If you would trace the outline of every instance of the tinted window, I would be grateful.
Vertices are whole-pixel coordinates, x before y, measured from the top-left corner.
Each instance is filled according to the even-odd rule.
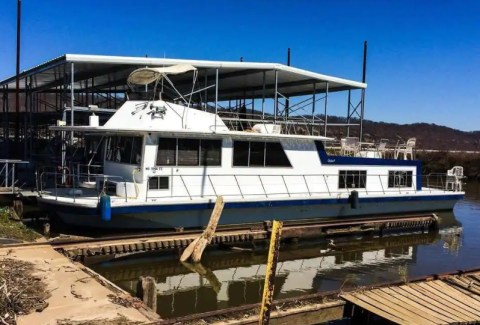
[[[266,142],[266,153],[265,166],[289,167],[291,167],[291,165],[285,153],[281,144],[282,143],[270,142]]]
[[[149,178],[149,190],[168,189],[169,187],[169,177],[165,176],[161,176],[157,177],[153,177]]]
[[[221,166],[221,154],[222,140],[201,140],[200,145],[201,145],[200,150],[200,164],[206,166]]]
[[[390,188],[397,187],[411,187],[412,185],[412,171],[389,171],[388,183],[388,187]]]
[[[178,139],[178,166],[199,166],[199,148],[200,140],[196,139]]]
[[[234,141],[233,164],[233,166],[248,166],[249,164],[249,142],[247,141]]]
[[[366,186],[366,171],[340,171],[339,174],[339,187],[340,189],[345,188],[365,188]]]
[[[176,165],[176,144],[177,146],[176,138],[160,138],[159,140],[157,156],[156,165],[163,166]]]
[[[115,137],[110,137],[108,143],[107,156],[107,160],[116,162],[120,163],[133,164],[141,164],[142,144],[142,137],[137,137],[117,136]]]
[[[253,167],[264,167],[265,161],[265,143],[263,142],[250,142],[250,158],[249,165]]]

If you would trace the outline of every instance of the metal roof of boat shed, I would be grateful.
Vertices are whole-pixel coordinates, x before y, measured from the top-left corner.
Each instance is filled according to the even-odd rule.
[[[220,100],[243,98],[259,98],[264,95],[272,98],[275,94],[275,78],[277,78],[277,86],[278,92],[285,96],[296,96],[316,93],[329,92],[358,89],[363,89],[368,86],[364,83],[330,76],[276,63],[217,61],[174,59],[142,57],[109,56],[97,55],[66,54],[24,71],[20,75],[20,90],[24,89],[27,82],[30,86],[30,91],[37,92],[59,92],[58,88],[70,82],[69,76],[72,62],[74,67],[75,91],[82,91],[86,89],[93,89],[98,92],[104,90],[108,92],[115,91],[123,91],[127,88],[126,81],[132,71],[140,67],[159,67],[180,64],[191,64],[199,70],[198,80],[201,86],[205,86],[205,79],[208,85],[215,84],[216,68],[219,72],[219,92]],[[171,80],[180,91],[186,93],[191,91],[192,73],[187,73],[181,75],[171,76]],[[6,86],[10,92],[15,90],[15,75],[0,82],[0,86]],[[209,97],[213,96],[214,91],[210,91]]]

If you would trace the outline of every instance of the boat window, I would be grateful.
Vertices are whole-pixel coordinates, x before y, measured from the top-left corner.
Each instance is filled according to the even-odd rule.
[[[412,185],[412,171],[389,171],[388,178],[388,186],[389,188],[400,187],[411,187]]]
[[[142,144],[142,137],[115,136],[108,139],[107,144],[107,153],[106,160],[111,161],[129,164],[141,164]]]
[[[222,140],[207,140],[175,138],[160,138],[159,140],[156,164],[158,166],[221,166],[221,158]]]
[[[265,143],[263,142],[250,142],[250,155],[249,166],[254,167],[264,167],[265,161]]]
[[[200,140],[200,165],[207,166],[221,166],[221,154],[222,140]]]
[[[234,141],[233,160],[233,166],[239,166],[244,167],[249,166],[249,142],[247,141]]]
[[[247,166],[254,167],[291,167],[291,165],[280,142],[260,142],[238,141],[234,141],[233,166],[238,167],[243,167]]]
[[[366,186],[366,171],[348,170],[340,170],[339,173],[339,187],[340,189],[347,188],[365,188]]]
[[[178,166],[199,166],[199,139],[178,139]]]
[[[176,166],[176,154],[177,138],[162,138],[159,139],[157,156],[156,165],[165,166]]]
[[[273,166],[286,167],[290,167],[291,165],[285,153],[281,144],[282,143],[272,142],[266,142],[266,153],[265,166]]]
[[[149,190],[160,190],[169,189],[169,177],[167,176],[160,176],[156,177],[150,177],[149,180]]]

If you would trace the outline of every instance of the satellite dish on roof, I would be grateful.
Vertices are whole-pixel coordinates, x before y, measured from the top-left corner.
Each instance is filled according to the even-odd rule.
[[[170,67],[140,68],[135,70],[131,72],[127,80],[128,84],[139,85],[147,85],[156,81],[167,75],[175,75],[197,70],[194,66],[187,64],[177,64],[179,65],[168,66]]]

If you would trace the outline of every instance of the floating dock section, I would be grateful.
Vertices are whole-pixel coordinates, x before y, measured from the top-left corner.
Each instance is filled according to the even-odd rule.
[[[396,286],[391,286],[344,294],[340,296],[353,305],[351,316],[363,322],[368,322],[368,315],[365,311],[372,313],[396,324],[471,324],[480,322],[480,272],[459,275],[453,275],[434,280],[417,282]]]

